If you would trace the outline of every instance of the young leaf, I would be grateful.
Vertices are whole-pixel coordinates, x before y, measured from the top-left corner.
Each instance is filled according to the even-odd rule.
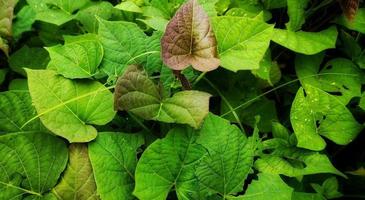
[[[65,44],[46,48],[49,53],[51,59],[48,65],[48,69],[49,68],[57,69],[57,73],[62,75],[67,78],[88,78],[93,76],[97,73],[99,64],[101,63],[103,56],[103,48],[96,36],[91,34],[84,34],[86,35],[74,36],[65,36]]]
[[[260,20],[252,19],[244,17],[222,16],[224,17],[216,17],[212,20],[218,43],[218,49],[222,67],[235,72],[239,70],[258,69],[261,61],[265,54],[269,46],[273,31],[273,26],[266,23]]]
[[[299,0],[288,0],[287,2],[289,19],[290,19],[288,23],[286,25],[287,29],[291,31],[296,31],[300,30],[302,26],[305,22],[305,10],[310,0],[303,0],[297,1]]]
[[[209,99],[211,95],[207,93],[194,90],[178,92],[169,98],[163,98],[160,93],[158,87],[141,71],[135,65],[131,65],[126,71],[118,80],[115,91],[115,109],[124,110],[131,112],[147,120],[155,120],[170,123],[175,123],[188,124],[194,128],[198,128],[209,111]]]
[[[63,200],[75,199],[82,200],[95,200],[99,199],[96,193],[96,187],[91,165],[89,159],[88,150],[86,144],[71,144],[69,147],[69,162],[61,180],[57,185],[52,191],[56,195],[58,199]]]
[[[90,159],[93,169],[97,187],[97,193],[100,195],[101,199],[116,199],[131,200],[136,198],[132,194],[134,187],[134,174],[137,163],[137,149],[144,143],[143,138],[139,135],[116,133],[106,133],[100,133],[94,142],[89,143],[89,153]]]
[[[33,121],[27,124],[26,126],[22,127],[27,121],[34,117],[37,113],[34,107],[33,107],[30,95],[28,91],[9,91],[5,92],[0,92],[0,133],[7,133],[29,131],[39,131],[46,130],[41,123],[39,119]]]
[[[217,42],[209,20],[208,16],[203,9],[198,3],[197,0],[190,0],[178,10],[167,26],[165,33],[161,41],[163,62],[168,66],[174,70],[182,70],[186,68],[190,65],[195,69],[201,71],[210,71],[215,69],[219,66],[220,62],[218,58],[217,47]]]
[[[224,197],[241,192],[246,178],[249,173],[254,161],[254,157],[257,143],[254,136],[247,139],[237,126],[229,124],[229,121],[223,119],[217,116],[210,114],[206,119],[200,131],[200,134],[197,140],[197,143],[205,147],[209,153],[205,155],[196,167],[196,175],[199,181],[200,186],[211,194],[216,195],[220,195]]]
[[[356,15],[357,9],[358,11],[359,4],[359,0],[340,0],[340,4],[342,9],[344,13],[344,14],[349,21],[353,21]]]
[[[325,149],[326,143],[321,136],[323,136],[331,140],[337,144],[344,145],[349,143],[359,134],[363,127],[354,118],[351,113],[341,101],[318,88],[308,85],[307,85],[305,89],[301,88],[298,91],[291,108],[290,119],[298,142],[297,146],[300,147],[312,150],[319,151]]]
[[[0,136],[0,157],[2,158],[0,164],[0,187],[1,199],[11,199],[15,197],[30,199],[37,199],[50,190],[57,182],[60,175],[66,166],[68,157],[66,144],[60,139],[45,133],[18,133],[16,134],[9,134],[4,136]]]
[[[169,192],[172,188],[175,188],[178,198],[179,199],[187,199],[186,196],[196,195],[195,192],[190,190],[191,185],[195,185],[196,181],[194,175],[194,166],[207,151],[200,145],[194,143],[197,135],[191,128],[186,128],[180,127],[172,129],[164,139],[158,139],[145,150],[137,165],[136,172],[136,186],[133,194],[142,200],[148,200],[152,199],[157,200],[165,200]]]
[[[63,137],[72,142],[87,142],[93,140],[97,134],[97,130],[90,124],[100,125],[104,125],[113,119],[115,114],[113,110],[113,100],[112,93],[104,86],[98,82],[90,80],[70,80],[63,77],[50,70],[33,70],[27,69],[28,81],[29,88],[32,99],[41,120],[46,127],[55,134]]]
[[[236,197],[229,197],[228,200],[269,200],[267,199],[274,200],[287,200],[292,199],[292,194],[294,190],[294,189],[290,187],[283,181],[279,175],[264,173],[260,173],[258,174],[258,178],[257,180],[253,180],[251,184],[249,184],[249,185],[244,195],[243,195]]]
[[[274,42],[279,44],[295,52],[307,55],[311,55],[316,54],[326,49],[335,48],[338,33],[336,28],[332,26],[329,28],[320,32],[305,32],[301,31],[295,32],[289,30],[275,29],[272,39]]]

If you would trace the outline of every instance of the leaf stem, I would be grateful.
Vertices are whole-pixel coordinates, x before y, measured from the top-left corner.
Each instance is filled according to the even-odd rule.
[[[0,181],[0,184],[2,184],[8,187],[13,187],[11,188],[17,189],[29,194],[35,195],[41,197],[42,197],[42,194],[32,191],[16,186],[11,184]]]
[[[276,87],[261,94],[249,100],[234,108],[233,109],[233,110],[227,112],[221,115],[221,117],[223,117],[234,111],[243,107],[267,95],[279,89],[296,82],[302,80],[309,78],[316,77],[316,76],[333,75],[350,76],[360,76],[356,74],[337,73],[336,73],[324,73],[320,74],[311,75],[301,78],[295,79],[291,81],[284,83]]]
[[[245,131],[237,114],[233,109],[233,108],[229,102],[216,86],[210,81],[207,78],[203,77],[204,80],[215,90],[225,103],[228,107],[232,113],[241,130],[242,130],[244,134],[245,132]]]
[[[181,70],[173,70],[173,73],[180,81],[184,90],[191,90],[192,88],[190,83],[186,77],[181,73]]]

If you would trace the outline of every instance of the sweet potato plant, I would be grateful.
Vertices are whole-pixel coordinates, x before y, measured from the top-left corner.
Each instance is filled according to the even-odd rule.
[[[136,200],[296,200],[365,199],[365,86],[365,2],[357,0],[0,0],[0,200]]]

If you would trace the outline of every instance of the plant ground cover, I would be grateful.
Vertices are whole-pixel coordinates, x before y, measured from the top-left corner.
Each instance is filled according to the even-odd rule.
[[[75,1],[53,0],[0,0],[0,200],[44,199],[81,200],[91,199],[106,200],[175,200],[296,200],[365,199],[365,138],[364,134],[365,114],[365,2],[358,0],[125,0],[81,0]]]

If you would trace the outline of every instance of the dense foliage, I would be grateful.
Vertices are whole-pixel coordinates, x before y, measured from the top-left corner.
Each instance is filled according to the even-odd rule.
[[[365,138],[364,134],[365,110],[365,10],[363,1],[355,0],[127,0],[96,1],[92,0],[0,0],[0,200],[41,199],[162,200],[166,199],[193,200],[203,199],[252,200],[290,200],[365,199]]]

